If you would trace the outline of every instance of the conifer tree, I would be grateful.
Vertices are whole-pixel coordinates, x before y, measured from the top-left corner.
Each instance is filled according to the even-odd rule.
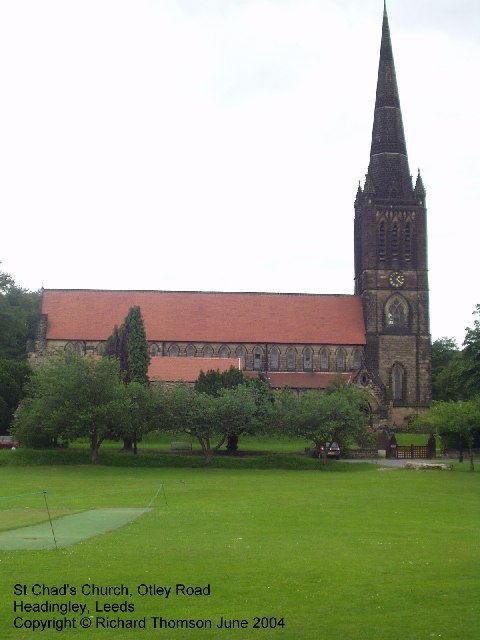
[[[111,335],[107,340],[105,348],[105,355],[109,357],[116,357],[119,361],[121,374],[125,385],[133,381],[146,384],[148,383],[148,367],[150,362],[150,358],[148,350],[148,344],[142,314],[139,306],[132,306],[119,329],[116,324]]]
[[[143,318],[139,306],[131,307],[120,329],[120,344],[121,354],[126,354],[125,379],[125,383],[129,383],[133,381],[140,383],[148,383],[148,370],[150,359]],[[124,365],[120,356],[120,364],[123,369]]]
[[[119,362],[120,371],[124,384],[128,385],[132,382],[148,385],[148,370],[150,359],[143,318],[139,306],[132,306],[119,329],[115,324],[112,334],[106,342],[105,355],[109,357],[116,357]],[[124,437],[124,449],[137,452],[137,438]]]

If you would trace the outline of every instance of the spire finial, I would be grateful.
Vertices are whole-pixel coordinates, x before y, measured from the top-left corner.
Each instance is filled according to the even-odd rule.
[[[387,15],[386,0],[384,0],[384,17],[388,16]]]

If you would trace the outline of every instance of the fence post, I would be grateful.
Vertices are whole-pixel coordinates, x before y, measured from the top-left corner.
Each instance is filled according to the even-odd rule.
[[[390,439],[386,454],[388,458],[397,458],[397,442],[394,434],[393,434]]]

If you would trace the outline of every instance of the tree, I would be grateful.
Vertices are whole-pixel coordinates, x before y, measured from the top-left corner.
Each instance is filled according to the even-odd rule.
[[[465,339],[463,343],[464,347],[463,353],[464,361],[464,368],[462,378],[466,388],[469,397],[473,397],[480,392],[480,304],[477,304],[473,314],[477,316],[475,320],[472,328],[467,327]]]
[[[459,387],[458,370],[458,364],[461,360],[461,353],[457,344],[453,338],[443,337],[432,342],[432,354],[431,358],[432,374],[432,396],[434,400],[442,400],[457,399],[457,395],[460,391]]]
[[[14,360],[0,359],[0,434],[5,434],[12,421],[14,413],[23,395],[23,388],[31,374],[31,370],[29,366],[26,362]]]
[[[269,423],[274,403],[274,395],[265,376],[261,374],[254,378],[245,378],[241,370],[232,366],[227,370],[222,372],[218,370],[209,370],[205,374],[202,370],[194,386],[195,390],[216,397],[222,395],[225,389],[233,389],[242,384],[248,388],[254,400],[256,409],[254,419],[246,421],[242,428],[230,429],[227,438],[227,451],[232,454],[237,452],[240,435],[256,432],[260,429],[265,429]]]
[[[242,371],[235,367],[231,366],[227,371],[220,372],[219,369],[215,370],[201,371],[197,380],[194,385],[194,390],[216,396],[220,393],[222,389],[228,388],[232,388],[244,383],[245,381]]]
[[[465,359],[463,351],[459,351],[454,354],[445,368],[436,371],[432,376],[432,396],[433,400],[447,401],[452,400],[456,401],[467,399],[470,395],[468,387],[465,383],[466,368],[465,365]]]
[[[34,338],[39,306],[40,296],[39,292],[32,292],[18,287],[12,277],[6,273],[0,270],[0,358],[7,359],[26,359],[28,342]]]
[[[144,324],[139,306],[132,306],[120,328],[115,325],[112,334],[106,341],[105,357],[114,357],[118,360],[122,378],[125,385],[135,382],[139,384],[149,385],[148,370],[150,359]],[[136,437],[125,436],[124,441],[124,449],[137,453],[137,441]]]
[[[26,396],[17,410],[13,432],[25,445],[35,447],[54,446],[60,443],[66,444],[80,437],[88,437],[92,462],[96,462],[100,447],[105,438],[119,438],[124,417],[129,408],[129,401],[119,375],[118,365],[116,361],[107,359],[97,360],[80,356],[73,352],[64,352],[52,356],[47,363],[38,367],[25,387]]]
[[[364,393],[355,386],[342,384],[333,386],[325,392],[315,391],[310,391],[298,397],[289,397],[285,391],[280,398],[280,423],[289,435],[303,438],[312,442],[318,450],[327,442],[338,442],[341,446],[345,446],[352,440],[365,444],[368,439],[368,403]],[[324,462],[326,462],[326,448],[324,448]]]
[[[480,438],[480,395],[469,401],[447,402],[438,401],[433,403],[431,409],[417,416],[414,421],[415,426],[427,427],[437,432],[445,443],[454,445],[459,450],[459,459],[463,462],[463,450],[468,447],[470,460],[470,470],[474,470],[473,450],[475,441]]]
[[[459,348],[455,339],[447,337],[443,337],[432,342],[432,352],[431,356],[432,368],[432,376],[438,371],[446,367],[455,355],[459,352]]]
[[[270,387],[267,377],[263,373],[259,373],[255,378],[246,378],[244,383],[249,389],[253,396],[255,403],[255,433],[264,432],[271,433],[275,428],[274,421],[275,423],[276,411],[275,402],[276,394]]]
[[[153,430],[158,429],[160,424],[164,424],[166,420],[165,401],[165,393],[162,385],[157,385],[153,387],[133,381],[125,387],[125,391],[128,402],[126,406],[126,410],[121,421],[121,433],[123,440],[127,439],[133,442],[134,453],[137,454],[137,444],[142,438],[146,434]]]
[[[219,369],[215,370],[208,370],[206,373],[201,370],[198,378],[194,385],[194,390],[214,396],[218,396],[224,389],[233,388],[241,384],[245,383],[245,379],[241,370],[232,366],[226,371],[220,372]],[[239,434],[231,433],[227,440],[227,450],[231,453],[235,453],[238,449]]]
[[[239,433],[254,426],[256,408],[254,396],[250,389],[244,385],[222,390],[216,396],[198,391],[185,385],[177,385],[166,395],[169,409],[169,427],[171,431],[178,433],[182,432],[197,439],[208,464],[212,463],[215,454],[225,442],[230,435]]]
[[[128,384],[133,381],[146,384],[148,383],[148,370],[150,359],[143,318],[139,306],[132,306],[119,329],[115,324],[112,334],[106,341],[105,354],[106,356],[119,358],[120,368],[125,384]]]

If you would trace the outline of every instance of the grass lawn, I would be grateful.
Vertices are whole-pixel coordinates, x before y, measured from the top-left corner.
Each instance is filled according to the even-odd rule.
[[[480,591],[479,494],[480,474],[457,464],[454,472],[418,472],[399,469],[382,470],[380,466],[331,462],[327,471],[200,468],[145,468],[94,466],[0,466],[1,496],[25,495],[21,498],[0,498],[0,522],[4,531],[40,521],[45,491],[54,523],[65,514],[100,509],[152,506],[151,510],[122,527],[66,547],[44,551],[0,551],[0,619],[2,640],[32,638],[30,628],[13,628],[14,617],[37,620],[83,618],[80,614],[13,612],[13,601],[86,604],[94,625],[89,630],[78,628],[59,633],[55,628],[34,634],[45,638],[159,638],[164,640],[241,639],[333,640],[442,638],[468,640],[478,637]],[[169,620],[212,620],[213,629],[153,629],[153,617]],[[97,616],[112,621],[145,618],[147,629],[95,628]],[[177,583],[210,588],[210,595],[162,595],[159,587],[174,587]],[[76,595],[31,595],[33,584],[76,590]],[[128,595],[90,596],[91,587],[128,587]],[[219,619],[247,620],[248,628],[216,629]],[[106,603],[124,607],[134,605],[134,612],[105,611]],[[28,595],[14,595],[14,585],[25,585]],[[267,628],[253,629],[255,617],[259,618]],[[146,589],[156,591],[158,595],[141,595]],[[85,584],[88,595],[79,593]]]
[[[239,440],[239,452],[259,452],[296,453],[303,454],[305,447],[311,447],[312,443],[308,441],[296,438],[265,436],[266,437],[242,435]],[[184,441],[191,442],[193,451],[201,452],[201,447],[197,439],[190,437],[183,433],[177,434],[173,434],[157,432],[146,434],[138,445],[140,450],[145,451],[171,452],[171,441]],[[107,441],[102,444],[102,449],[116,450],[121,449],[123,445],[123,441]],[[70,445],[70,447],[77,448],[84,448],[88,446],[88,441],[85,439],[79,439]],[[227,448],[225,443],[220,449],[224,451]]]

